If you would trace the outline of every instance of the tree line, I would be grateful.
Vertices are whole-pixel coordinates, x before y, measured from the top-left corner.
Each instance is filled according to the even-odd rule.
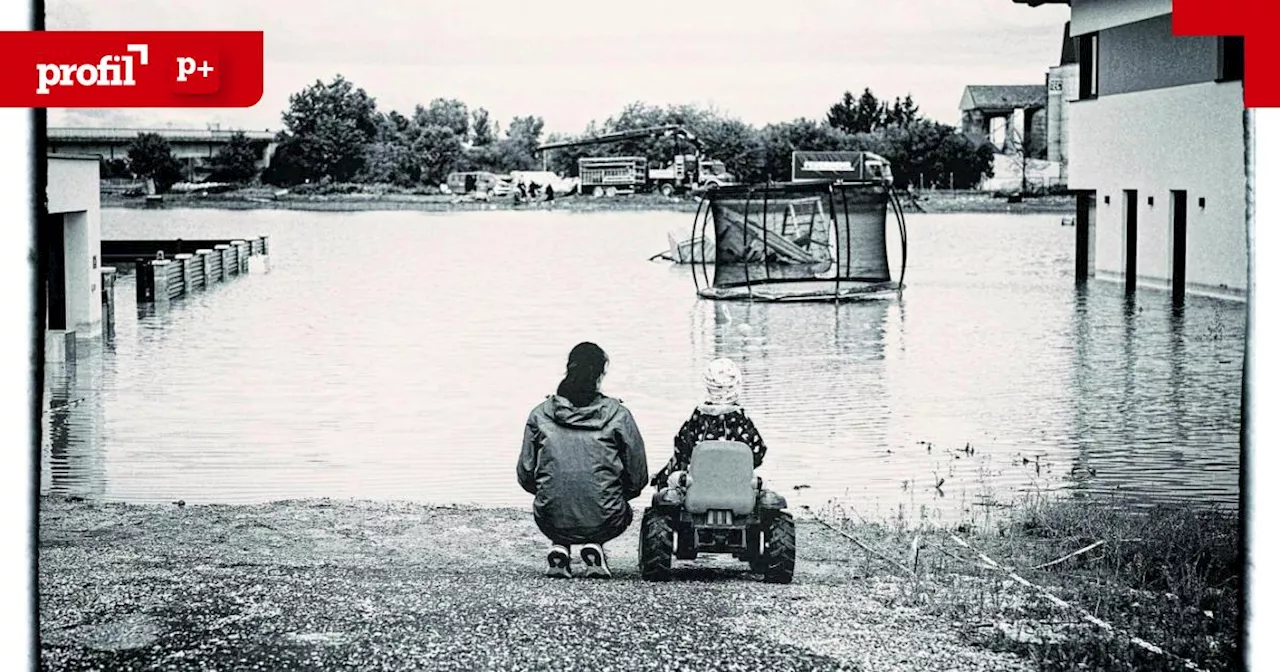
[[[258,176],[250,157],[256,158],[242,134],[230,142],[213,160],[214,178],[238,183],[258,179],[265,183],[284,187],[307,183],[393,184],[405,188],[432,188],[445,182],[450,172],[534,170],[544,166],[535,149],[542,143],[575,138],[554,134],[543,139],[544,120],[536,116],[515,116],[503,130],[484,107],[472,109],[460,100],[440,98],[414,108],[410,114],[379,110],[374,97],[339,74],[330,82],[319,81],[290,96],[276,140],[277,148],[267,170]],[[865,89],[859,97],[847,92],[819,119],[802,118],[755,127],[714,108],[690,105],[656,106],[637,101],[600,123],[592,122],[579,137],[667,124],[682,124],[704,143],[706,156],[723,161],[730,172],[745,182],[784,181],[790,178],[792,151],[872,151],[891,161],[898,187],[921,184],[972,188],[990,175],[995,149],[990,142],[971,139],[952,126],[923,117],[909,94],[890,102]],[[645,138],[607,144],[551,150],[545,158],[547,169],[566,175],[577,175],[577,159],[584,156],[645,156],[658,166],[669,162],[678,148],[674,138]],[[172,184],[178,171],[161,138],[141,136],[130,149],[127,170],[138,176],[156,177],[157,186]]]

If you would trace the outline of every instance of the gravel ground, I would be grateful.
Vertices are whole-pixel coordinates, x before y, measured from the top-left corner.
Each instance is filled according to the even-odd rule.
[[[610,581],[553,580],[543,577],[545,545],[527,511],[449,508],[366,502],[298,501],[256,506],[136,506],[95,504],[47,498],[41,502],[39,556],[40,667],[49,670],[566,670],[1031,670],[1027,660],[966,645],[959,625],[902,605],[907,582],[871,565],[846,541],[803,518],[798,526],[799,563],[794,584],[766,585],[733,560],[716,557],[677,565],[676,581],[666,584],[643,583],[636,571],[637,525],[607,547],[615,577]]]

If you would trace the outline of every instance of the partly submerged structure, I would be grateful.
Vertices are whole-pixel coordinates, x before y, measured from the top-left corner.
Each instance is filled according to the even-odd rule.
[[[709,193],[698,207],[690,240],[711,240],[715,243],[691,246],[692,272],[699,297],[720,300],[781,301],[834,301],[879,298],[898,292],[903,286],[907,250],[905,217],[891,186],[878,176],[855,181],[811,180],[764,185],[725,186]],[[896,282],[892,279],[888,251],[888,212],[893,211],[901,244],[902,267]],[[714,257],[708,258],[703,250],[714,250]]]
[[[1241,37],[1175,36],[1170,0],[1113,0],[1109,1],[1013,0],[1026,5],[1070,4],[1069,43],[1062,49],[1077,56],[1075,90],[1067,93],[1070,158],[1069,187],[1077,196],[1076,278],[1083,283],[1094,277],[1121,283],[1128,294],[1140,286],[1169,291],[1175,304],[1191,293],[1241,300],[1248,296],[1246,188],[1250,178],[1246,169],[1247,142],[1252,142],[1243,97],[1244,49]]]

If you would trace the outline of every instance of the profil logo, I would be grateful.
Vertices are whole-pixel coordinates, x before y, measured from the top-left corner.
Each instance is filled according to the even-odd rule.
[[[48,95],[52,87],[93,86],[136,86],[134,77],[135,55],[139,58],[138,64],[144,66],[148,64],[148,44],[130,44],[125,47],[126,54],[110,54],[102,56],[96,64],[92,63],[69,64],[63,63],[37,63],[38,84],[36,90],[37,95]]]
[[[4,45],[5,58],[0,59],[0,107],[59,108],[204,108],[251,107],[261,99],[263,88],[263,33],[259,31],[31,31],[23,32],[0,32],[0,45]]]

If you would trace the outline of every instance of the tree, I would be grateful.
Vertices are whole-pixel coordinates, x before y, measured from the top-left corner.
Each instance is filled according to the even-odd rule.
[[[130,170],[139,177],[153,179],[157,192],[164,193],[174,184],[181,180],[183,175],[182,165],[173,155],[167,141],[157,133],[140,133],[128,147],[128,157]]]
[[[905,125],[911,123],[920,119],[919,109],[909,92],[902,101],[900,109],[898,113],[900,122]]]
[[[848,133],[867,133],[884,126],[886,122],[887,106],[878,99],[869,88],[865,88],[863,93],[855,100],[851,92],[846,91],[839,102],[828,109],[827,124]]]
[[[859,98],[856,109],[855,126],[850,132],[869,132],[884,126],[884,113],[883,106],[870,89],[866,88]]]
[[[836,151],[849,149],[849,134],[825,124],[802,118],[788,122],[767,125],[760,133],[760,157],[756,166],[756,170],[744,177],[753,181],[764,180],[785,181],[791,179],[792,165],[792,152],[797,151]]]
[[[422,171],[409,146],[399,139],[381,139],[370,144],[365,151],[365,166],[359,181],[371,183],[393,184],[403,187],[409,187],[420,183]]]
[[[111,159],[102,158],[100,162],[100,174],[103,179],[121,179],[133,177],[126,159],[119,158]]]
[[[311,178],[312,172],[308,164],[310,152],[304,147],[306,140],[281,132],[277,137],[277,147],[267,168],[264,172],[262,178],[264,182],[276,186],[289,187],[304,183]]]
[[[461,138],[450,128],[433,125],[421,129],[416,135],[411,147],[412,159],[420,171],[420,182],[430,185],[437,185],[445,182],[449,173],[453,171],[464,156],[464,152]]]
[[[827,123],[831,126],[849,132],[856,132],[857,122],[857,104],[851,92],[846,90],[839,102],[830,107],[827,116]]]
[[[413,120],[420,127],[438,126],[449,130],[458,138],[463,141],[467,139],[470,126],[470,116],[466,105],[461,101],[453,99],[436,98],[426,108],[420,105],[415,108]]]
[[[1019,193],[1026,193],[1029,187],[1028,180],[1029,165],[1033,156],[1028,146],[1022,130],[1012,123],[1012,118],[1006,122],[1006,130],[1005,153],[1013,159],[1020,185]]]
[[[212,163],[212,180],[241,183],[251,181],[258,173],[257,162],[259,158],[259,151],[248,139],[243,132],[237,132],[232,135],[227,144],[220,148],[213,158]]]
[[[307,179],[328,178],[339,181],[348,181],[364,168],[365,147],[380,132],[375,99],[338,74],[330,84],[317,80],[312,86],[290,96],[288,108],[282,116],[288,137],[298,139],[291,146],[293,166]]]
[[[482,147],[492,144],[496,139],[496,132],[490,118],[489,112],[484,108],[479,108],[472,112],[471,126],[472,130],[472,144],[478,147]]]

